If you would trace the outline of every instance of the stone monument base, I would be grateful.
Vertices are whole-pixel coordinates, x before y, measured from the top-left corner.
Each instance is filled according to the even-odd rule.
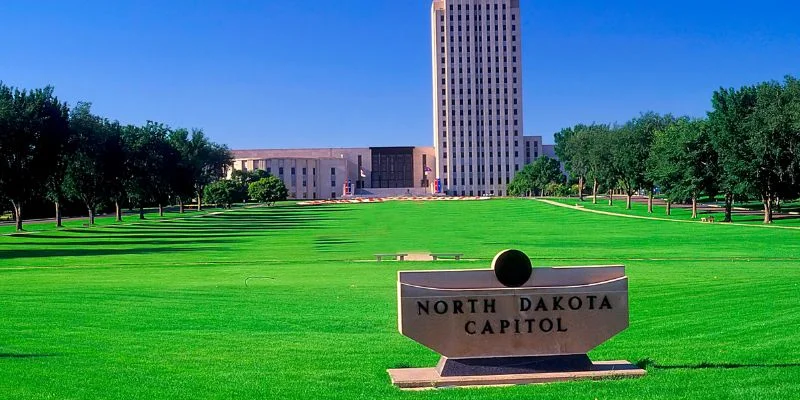
[[[393,369],[388,370],[392,384],[402,389],[427,389],[445,387],[476,386],[495,386],[540,383],[587,379],[626,378],[645,376],[646,371],[626,361],[609,361],[593,362],[584,354],[555,356],[475,358],[449,359],[443,356],[436,367]]]

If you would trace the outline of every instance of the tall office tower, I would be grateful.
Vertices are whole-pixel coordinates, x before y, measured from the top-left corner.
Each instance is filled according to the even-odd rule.
[[[519,0],[434,0],[431,13],[433,69],[434,131],[434,144],[437,156],[437,176],[440,180],[442,191],[452,195],[507,195],[506,186],[523,165],[524,159],[522,152],[523,138],[520,17]]]

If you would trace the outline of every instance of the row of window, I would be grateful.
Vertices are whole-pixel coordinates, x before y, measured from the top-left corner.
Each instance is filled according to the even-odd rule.
[[[476,88],[475,93],[477,95],[484,95],[484,88],[480,88]],[[500,96],[500,88],[495,88],[495,94]],[[469,95],[473,94],[471,88],[467,88],[467,94]],[[464,88],[459,88],[459,94],[462,95],[464,94]],[[513,94],[515,95],[519,92],[515,86],[513,89]],[[442,87],[442,96],[446,96],[446,89]],[[503,94],[508,94],[508,87],[504,87]],[[455,88],[451,88],[451,95],[455,95]],[[487,90],[489,96],[491,94],[491,87]]]
[[[476,115],[484,116],[484,109],[480,109],[476,111]],[[467,116],[472,116],[472,109],[468,107],[467,112]],[[460,108],[458,116],[464,116],[464,110]],[[445,117],[447,116],[447,110],[442,109],[442,116]],[[513,110],[513,115],[518,115],[518,111],[515,107]],[[492,110],[490,107],[488,110],[488,115],[492,117]],[[509,110],[504,108],[505,115],[509,115]],[[496,109],[496,114],[500,116],[500,109]],[[452,114],[456,114],[456,110],[452,108]]]
[[[485,158],[485,154],[483,151],[479,152],[475,152],[479,159]],[[447,162],[447,152],[443,152],[443,156],[444,162]],[[463,158],[465,157],[465,151],[460,151],[460,157]],[[488,151],[489,158],[493,158],[494,152]],[[467,152],[469,158],[473,157],[472,150]],[[502,157],[502,152],[498,150],[497,155],[498,158]],[[518,151],[514,151],[514,157],[519,157]],[[507,150],[505,153],[505,157],[510,157],[510,154]],[[456,157],[455,153],[453,153],[453,156]]]
[[[278,174],[282,176],[283,174],[284,176],[284,167],[279,167],[278,170]],[[290,170],[290,174],[292,175],[296,175],[296,168],[291,166]],[[307,175],[307,168],[302,168],[302,175]],[[331,175],[336,175],[336,169],[332,167],[331,170]],[[266,168],[266,172],[270,174],[272,173],[272,168]],[[312,175],[316,175],[316,168],[312,168]],[[257,165],[254,161],[255,167],[256,168],[258,168],[258,163]]]
[[[450,67],[452,71],[455,67],[455,58],[451,53],[450,62]],[[483,60],[481,56],[475,58],[475,63],[480,66]],[[459,54],[458,61],[459,65],[463,64],[464,58]],[[508,63],[508,57],[503,55],[503,63],[506,64]],[[441,61],[442,65],[446,64],[446,57],[442,56]],[[469,54],[467,54],[466,62],[468,65],[471,61]],[[500,63],[499,56],[495,56],[495,63],[498,64]],[[512,56],[512,62],[515,63],[517,62],[516,56]],[[487,57],[486,62],[491,64],[491,57]]]
[[[462,177],[460,181],[461,186],[466,186],[468,181],[470,186],[476,184],[471,176],[468,180]],[[486,178],[482,179],[479,177],[477,181],[477,185],[486,185]],[[443,178],[443,185],[448,187],[448,178]],[[503,181],[502,177],[498,177],[497,184],[502,185]],[[489,180],[489,185],[495,185],[494,180],[491,176]],[[508,176],[506,176],[505,182],[510,183],[512,179]],[[457,185],[458,179],[453,177],[454,185]]]
[[[447,48],[443,45],[440,49],[440,53],[443,53],[439,56],[444,56]],[[517,49],[516,45],[511,45],[511,53],[516,53]],[[450,53],[455,53],[455,46],[451,45],[450,48]],[[474,48],[476,53],[477,51],[479,54],[482,47],[476,46]],[[499,45],[496,45],[494,51],[495,53],[500,52]],[[503,47],[503,53],[508,52],[508,48],[505,44]],[[469,53],[473,46],[466,46],[466,52]],[[486,52],[492,52],[491,46],[486,46]],[[463,52],[463,46],[458,46],[458,52]],[[491,61],[488,57],[487,62]],[[480,55],[477,56],[480,57]]]
[[[495,23],[494,26],[494,31],[498,32],[502,30],[505,33],[508,29],[508,25]],[[483,26],[480,22],[476,22],[474,25],[473,31],[483,32]],[[470,28],[471,24],[457,24],[460,32],[463,26],[466,32],[470,32]],[[492,26],[489,22],[486,25],[486,31],[492,31]],[[516,25],[512,23],[511,28],[511,32],[516,32]],[[454,26],[452,23],[450,26],[450,32],[453,33],[454,31]],[[450,18],[451,22],[453,21],[452,15]],[[499,28],[502,26],[502,29]]]
[[[468,190],[469,196],[475,196],[475,192],[479,196],[484,196],[488,193],[484,190],[482,191],[478,191],[474,192],[473,190]],[[457,196],[459,195],[457,190],[453,190],[451,191],[445,191],[445,193],[453,196]],[[463,190],[461,192],[461,196],[467,196],[467,191]],[[503,195],[503,191],[499,189],[499,193],[498,195],[502,197]],[[494,196],[494,190],[490,190],[489,193]]]
[[[484,106],[484,102],[482,98],[481,98],[476,102],[476,105]],[[467,99],[467,106],[472,106],[472,98]],[[464,98],[459,99],[459,105],[464,106]],[[513,105],[518,105],[518,99],[513,97]],[[456,99],[452,98],[451,101],[451,105],[456,106]],[[507,105],[509,104],[507,97],[504,97],[504,104]],[[500,98],[496,98],[495,104],[500,105]],[[446,106],[446,99],[442,99],[442,106]],[[492,105],[490,97],[487,103]]]
[[[505,120],[505,124],[501,124],[501,120],[497,120],[497,122],[496,126],[507,126],[508,124],[508,120]],[[484,121],[482,120],[478,120],[476,125],[482,127],[484,126]],[[442,122],[442,126],[445,127],[447,126],[447,120],[443,120]],[[518,120],[514,119],[516,120],[513,120],[513,124],[514,126],[518,126]],[[464,126],[464,120],[459,120],[459,126]],[[494,122],[492,120],[488,120],[488,125],[489,127],[493,126],[492,122]],[[472,126],[472,120],[471,120],[466,121],[468,122],[467,126]]]
[[[477,165],[477,172],[481,173],[485,173],[485,165]],[[443,169],[443,173],[447,174],[448,170],[448,166],[444,164]],[[494,164],[489,164],[489,173],[494,172],[493,169]],[[468,167],[468,172],[471,173],[473,172],[473,166],[470,164]],[[497,164],[498,172],[502,171],[502,164]],[[460,166],[461,173],[465,173],[465,165]],[[514,172],[519,170],[519,165],[515,164]],[[510,165],[506,164],[506,172],[510,171]],[[455,176],[455,170],[452,175]]]
[[[479,78],[483,78],[483,72],[482,67],[476,67],[476,73],[475,77]],[[441,69],[441,74],[446,76],[447,72],[446,67],[443,66]],[[488,67],[487,70],[488,78],[492,78],[491,67]],[[504,75],[508,73],[508,67],[504,66],[503,71]],[[512,67],[512,73],[514,74],[518,73],[516,67]],[[459,67],[458,74],[463,74],[463,67]],[[450,75],[455,75],[455,68],[451,68]],[[495,73],[499,75],[499,66],[495,67],[496,71]],[[471,70],[469,66],[467,68],[467,74],[471,74]]]
[[[484,143],[479,141],[477,144],[477,147],[481,147],[485,144]],[[495,143],[497,143],[497,147],[501,147],[501,141],[499,140]],[[492,147],[493,143],[492,141],[488,141],[488,147]],[[454,140],[452,143],[452,147],[456,147],[457,142]],[[447,148],[447,141],[443,142],[443,148]],[[465,147],[465,143],[466,142],[462,141],[460,143],[461,147]],[[509,146],[510,141],[506,140],[505,142],[505,146]],[[514,146],[517,147],[519,142],[515,140],[514,142]],[[467,141],[467,146],[468,144],[471,148],[471,143]]]
[[[492,79],[488,78],[485,83],[482,78],[475,78],[473,83],[473,78],[467,78],[467,85],[474,83],[478,85],[486,84],[491,85],[491,80]],[[458,85],[464,85],[464,78],[458,78]],[[512,84],[516,84],[518,83],[516,75],[512,79]],[[495,84],[498,85],[500,84],[500,78],[496,76],[495,80]],[[508,78],[504,76],[503,80],[503,84],[508,84]],[[446,85],[446,78],[442,77],[442,85]]]
[[[471,38],[473,38],[473,42],[483,43],[483,35],[476,33],[474,36],[470,35],[466,35],[462,36],[459,32],[458,36],[451,35],[449,39],[451,44],[455,44],[456,40],[460,46],[462,41],[469,43]],[[495,42],[500,42],[500,36],[501,35],[497,34],[493,37]],[[443,45],[445,42],[446,37],[445,35],[440,35],[440,41]],[[507,35],[503,34],[502,36],[502,40],[505,46],[507,40]],[[511,35],[511,41],[512,43],[516,42],[516,35]],[[488,43],[492,41],[491,35],[487,35],[486,40]],[[441,32],[444,32],[443,28]]]
[[[482,6],[479,4],[477,5],[473,5],[473,11],[478,11],[482,10]],[[450,12],[454,10],[454,5],[450,4],[449,8]],[[460,11],[462,10],[462,6],[463,5],[459,4],[457,6],[457,10]],[[498,10],[498,4],[494,4],[494,10]],[[506,4],[502,4],[502,10],[506,10]],[[469,4],[464,7],[465,10],[469,11]],[[487,5],[486,9],[487,11],[491,9],[490,5]]]
[[[477,138],[482,139],[484,136],[483,132],[477,132],[476,135]],[[448,131],[445,130],[441,131],[442,135],[443,139],[447,137],[447,132]],[[462,129],[460,132],[460,137],[464,138],[464,132]],[[519,136],[518,131],[514,129],[514,133],[513,136]],[[505,136],[508,137],[509,135],[509,131],[505,129]],[[491,137],[493,136],[491,130],[488,131],[488,136]],[[501,133],[499,130],[496,132],[498,137],[500,137]],[[472,137],[472,131],[468,132],[468,137]],[[455,132],[451,132],[454,134],[455,136]]]

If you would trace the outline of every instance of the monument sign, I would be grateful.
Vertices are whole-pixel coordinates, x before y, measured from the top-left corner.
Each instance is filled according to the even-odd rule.
[[[442,358],[436,368],[393,369],[388,371],[394,385],[405,388],[484,385],[545,382],[573,379],[595,379],[614,376],[641,376],[646,372],[625,361],[602,362],[592,363],[586,353],[628,327],[628,281],[622,266],[532,268],[528,257],[518,250],[506,250],[497,255],[488,270],[416,271],[398,273],[398,323],[400,333],[441,354]]]

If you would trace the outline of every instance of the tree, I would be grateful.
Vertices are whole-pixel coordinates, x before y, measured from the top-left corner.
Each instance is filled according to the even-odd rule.
[[[764,224],[773,223],[773,211],[781,199],[794,198],[798,193],[794,180],[796,168],[796,154],[800,146],[800,137],[797,131],[792,130],[792,119],[790,115],[793,100],[787,86],[792,84],[792,78],[786,77],[787,87],[777,82],[764,82],[755,87],[755,104],[750,115],[745,119],[744,126],[748,136],[747,140],[755,179],[751,182],[762,200],[764,211]]]
[[[542,156],[532,163],[527,165],[515,175],[508,187],[509,192],[512,196],[539,195],[543,195],[544,191],[548,184],[555,183],[563,183],[563,174],[561,173],[559,161],[550,158],[546,156]]]
[[[232,155],[226,146],[210,142],[201,130],[193,130],[186,151],[185,158],[189,163],[188,167],[191,172],[192,181],[197,199],[197,207],[198,211],[202,209],[202,198],[207,185],[220,179],[224,176],[225,170],[232,164]]]
[[[230,180],[220,180],[204,186],[204,196],[207,203],[212,204],[226,208],[230,208],[234,202],[238,189],[237,183]]]
[[[60,111],[50,117],[52,141],[51,140],[52,150],[50,153],[53,158],[53,167],[46,176],[44,184],[45,197],[54,203],[56,227],[62,227],[62,218],[61,207],[67,196],[64,186],[65,175],[67,166],[73,153],[72,145],[71,131],[69,128],[69,110],[66,104],[61,104]]]
[[[171,147],[175,150],[177,159],[172,167],[173,171],[171,175],[172,182],[170,184],[173,195],[179,206],[179,211],[182,215],[185,211],[184,203],[195,196],[195,188],[194,181],[195,175],[192,143],[190,139],[189,131],[185,129],[175,129],[168,132],[168,140]]]
[[[172,183],[176,180],[171,176],[176,172],[173,167],[179,162],[180,156],[178,152],[171,144],[168,139],[170,129],[165,125],[149,121],[142,127],[129,126],[124,129],[126,145],[128,152],[129,169],[131,173],[126,189],[132,204],[138,204],[140,219],[144,219],[144,207],[148,204],[158,204],[159,216],[163,216],[163,206],[167,203],[172,192]]]
[[[586,179],[589,172],[589,159],[590,153],[588,136],[592,127],[581,124],[579,124],[574,127],[563,129],[554,135],[556,144],[555,151],[560,160],[564,162],[565,168],[573,177],[577,179],[578,196],[581,202],[584,200],[583,190],[585,186]]]
[[[51,175],[59,166],[66,136],[66,105],[59,102],[53,94],[53,88],[49,87],[28,91],[11,88],[0,82],[0,190],[11,203],[18,231],[23,230],[23,207],[25,202],[38,195],[57,194],[49,192],[47,183],[52,183],[52,189],[56,191],[59,178]]]
[[[743,87],[737,90],[721,88],[712,95],[712,111],[708,113],[709,132],[712,144],[718,156],[719,168],[716,182],[720,192],[724,194],[725,202],[725,213],[724,222],[732,222],[732,208],[734,199],[746,199],[753,190],[752,186],[754,167],[747,143],[748,139],[745,126],[745,121],[754,108],[756,100],[755,92],[752,87]]]
[[[610,194],[616,184],[617,175],[613,163],[613,158],[612,154],[613,146],[611,142],[612,138],[612,129],[609,125],[593,124],[587,131],[586,139],[587,169],[587,178],[591,180],[593,184],[593,204],[597,204],[597,195],[601,185],[608,188]],[[609,197],[609,203],[613,202],[613,197]]]
[[[90,225],[94,225],[97,208],[102,202],[108,198],[109,188],[108,179],[109,173],[124,156],[123,144],[118,123],[109,121],[92,114],[90,103],[79,103],[70,113],[70,126],[74,141],[74,152],[66,169],[64,186],[67,194],[83,202],[87,209]]]
[[[648,212],[652,214],[653,182],[647,177],[647,162],[656,132],[665,128],[675,121],[671,115],[662,116],[653,112],[646,112],[628,122],[615,131],[614,145],[612,149],[614,153],[613,160],[618,177],[619,185],[626,195],[626,209],[631,209],[632,197],[634,193],[640,189],[646,189],[648,193]]]
[[[253,183],[270,176],[270,174],[263,170],[257,169],[252,171],[236,170],[232,171],[230,179],[236,183],[239,189],[236,195],[235,202],[246,202],[248,198],[255,200],[249,194],[249,186]]]
[[[287,199],[288,191],[283,182],[279,178],[272,176],[267,176],[249,184],[248,190],[248,194],[251,199],[257,202],[266,204],[269,206],[273,205],[278,201],[283,201]]]
[[[684,200],[690,198],[692,202],[692,218],[697,218],[697,198],[702,192],[712,196],[716,194],[715,179],[717,175],[717,155],[712,146],[706,120],[701,120],[684,117],[679,119],[673,124],[656,133],[648,161],[648,169],[647,178],[659,186],[668,203]]]

